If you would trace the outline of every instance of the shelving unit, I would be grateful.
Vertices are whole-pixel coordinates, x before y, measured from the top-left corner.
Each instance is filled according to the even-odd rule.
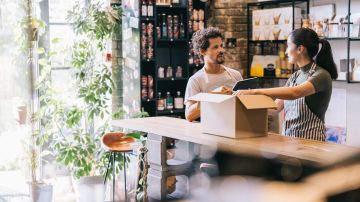
[[[153,17],[140,17],[139,27],[141,28],[141,23],[153,23],[154,31],[154,59],[150,60],[142,59],[140,65],[140,75],[150,75],[153,77],[154,93],[154,97],[151,99],[141,99],[141,108],[148,112],[150,116],[165,116],[163,115],[175,116],[184,118],[184,109],[163,110],[159,111],[157,109],[157,102],[156,98],[159,92],[161,92],[162,97],[166,96],[166,92],[170,92],[173,98],[176,96],[177,91],[181,91],[181,96],[184,97],[185,92],[188,79],[192,75],[193,69],[198,66],[188,65],[189,59],[189,41],[191,41],[192,33],[187,25],[190,19],[189,12],[188,0],[181,0],[179,5],[154,5]],[[158,38],[156,32],[156,27],[162,20],[157,18],[159,13],[162,17],[163,12],[167,15],[178,15],[180,24],[180,15],[182,15],[185,32],[185,38],[172,39],[166,38]],[[166,69],[169,65],[173,68],[174,74],[172,78],[158,78],[158,68],[161,66]],[[206,13],[208,4],[200,1],[200,0],[193,0],[193,9],[203,9]],[[175,77],[176,66],[181,66],[183,71],[182,77],[180,78]],[[140,5],[143,1],[139,1]]]
[[[346,76],[348,84],[349,83],[360,83],[360,81],[354,81],[351,79],[350,70],[350,54],[351,48],[350,50],[351,44],[351,42],[360,41],[360,37],[358,37],[354,38],[350,37],[350,23],[348,23],[347,30],[347,49],[347,76]],[[348,0],[348,7],[347,13],[348,19],[350,19],[351,13],[351,6],[352,0]]]
[[[261,48],[261,55],[265,55],[264,50],[265,46],[269,44],[277,46],[276,47],[277,50],[280,44],[286,43],[286,40],[252,40],[252,11],[256,9],[278,8],[281,7],[292,7],[292,31],[295,27],[295,7],[301,4],[305,4],[302,9],[307,13],[309,13],[309,0],[273,0],[271,1],[260,2],[248,3],[247,6],[247,23],[248,21],[247,28],[248,32],[247,55],[247,75],[250,79],[250,70],[252,61],[252,57],[251,48],[256,44],[260,44]],[[276,80],[289,79],[286,77],[273,77],[266,76],[262,77],[259,77],[259,79],[266,80]],[[278,53],[274,53],[271,55],[278,55]],[[294,65],[292,70],[294,72]]]
[[[252,18],[251,11],[255,8],[261,9],[266,8],[274,8],[286,6],[295,6],[301,3],[306,3],[305,10],[308,15],[310,8],[310,2],[312,5],[315,1],[317,6],[322,4],[313,0],[304,0],[300,1],[294,0],[275,0],[271,1],[250,3],[249,3],[247,8],[248,22],[248,59],[247,57],[248,65],[248,75],[250,78],[250,67],[252,60],[251,50],[251,46],[255,44],[261,44],[262,50],[263,50],[266,43],[275,44],[285,43],[285,40],[266,40],[258,41],[252,40],[251,35]],[[351,72],[352,72],[350,63],[351,55],[351,46],[355,43],[359,43],[360,37],[350,37],[350,31],[348,31],[346,37],[330,37],[332,38],[325,37],[325,39],[331,42],[339,41],[339,42],[343,41],[347,44],[343,46],[346,50],[346,54],[345,58],[347,63],[346,66],[347,70],[346,75],[346,79],[342,80],[336,80],[342,82],[343,81],[349,83],[360,83],[360,81],[353,81],[351,78]],[[346,7],[346,12],[340,12],[336,9],[337,14],[346,13],[348,17],[354,12],[359,12],[356,10],[352,10],[352,3],[354,3],[354,0],[348,0],[343,2],[339,2],[334,0],[333,2],[329,1],[323,4],[345,4],[347,7],[341,6],[344,10]],[[347,30],[350,30],[351,23],[347,23]],[[260,79],[270,80],[271,78],[267,77],[267,78],[264,77]],[[276,79],[282,79],[280,78],[273,78]],[[357,8],[359,7],[357,4]]]

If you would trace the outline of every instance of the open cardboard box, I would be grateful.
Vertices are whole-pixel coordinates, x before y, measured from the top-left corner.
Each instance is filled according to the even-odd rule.
[[[189,98],[189,100],[200,102],[201,120],[201,124],[202,132],[205,133],[227,137],[234,138],[240,138],[262,136],[266,136],[268,132],[268,109],[277,107],[276,103],[270,97],[263,95],[242,95],[240,96],[206,93],[200,93]]]

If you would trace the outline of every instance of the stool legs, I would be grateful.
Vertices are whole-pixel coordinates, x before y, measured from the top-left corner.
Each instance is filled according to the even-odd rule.
[[[124,168],[124,183],[125,197],[125,202],[127,202],[127,197],[126,182],[126,162],[125,151],[123,154]]]
[[[114,202],[115,200],[115,185],[116,187],[115,182],[115,168],[116,170],[115,162],[116,152],[112,152],[113,154],[112,162],[113,170],[113,178],[112,176],[113,180],[113,187],[112,198]]]
[[[110,153],[108,160],[108,164],[106,170],[106,172],[104,180],[104,186],[106,184],[107,178],[108,173],[110,166],[112,155],[112,153]]]
[[[116,167],[115,163],[116,156],[116,152],[111,152],[109,156],[109,159],[106,171],[104,182],[104,184],[106,184],[108,172],[110,167],[110,162],[112,165],[112,178],[113,182],[112,193],[112,201],[114,202],[115,200],[115,177]],[[125,202],[127,202],[127,197],[126,180],[126,154],[127,153],[123,152],[124,170],[124,182],[125,198]]]

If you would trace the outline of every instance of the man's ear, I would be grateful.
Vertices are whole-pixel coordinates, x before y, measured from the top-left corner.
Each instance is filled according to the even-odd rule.
[[[200,48],[199,51],[202,56],[204,56],[206,51],[207,50],[204,50]]]

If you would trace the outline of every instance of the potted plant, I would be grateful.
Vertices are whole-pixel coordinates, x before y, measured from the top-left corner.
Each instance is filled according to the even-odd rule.
[[[53,188],[51,184],[48,184],[38,179],[38,169],[40,160],[40,156],[46,155],[46,151],[41,151],[41,144],[39,143],[38,128],[37,126],[38,120],[34,118],[35,114],[34,107],[36,104],[36,100],[32,99],[31,104],[29,108],[29,112],[31,119],[31,133],[30,137],[26,143],[28,150],[28,161],[30,169],[31,174],[31,180],[29,183],[29,189],[31,201],[36,202],[47,202],[52,201],[53,193]],[[37,76],[33,74],[36,65],[35,61],[37,58],[34,52],[38,39],[39,34],[43,31],[45,27],[45,23],[41,20],[37,19],[32,12],[32,0],[27,0],[24,7],[26,14],[24,18],[21,22],[22,27],[24,32],[23,45],[24,43],[23,50],[27,54],[29,59],[27,63],[30,74],[29,84],[31,93],[32,94],[36,93],[34,82],[34,78]],[[19,118],[18,120],[19,124],[25,124],[27,120],[27,116],[28,112],[26,104],[18,107]]]
[[[74,189],[77,195],[77,201],[104,201],[104,188],[102,176],[107,165],[109,154],[102,149],[100,142],[101,137],[105,132],[110,130],[109,123],[110,117],[108,97],[112,94],[114,85],[109,65],[96,57],[101,51],[105,50],[106,43],[110,40],[112,35],[115,31],[119,31],[121,9],[117,8],[105,8],[99,3],[89,2],[86,6],[82,5],[78,2],[68,14],[68,19],[72,24],[77,35],[77,39],[74,43],[71,54],[71,70],[74,76],[73,80],[74,82],[73,88],[76,95],[70,99],[65,99],[55,92],[51,84],[51,66],[49,62],[45,60],[40,60],[41,70],[41,75],[38,81],[38,89],[41,95],[41,107],[37,115],[41,120],[41,124],[42,128],[39,134],[39,142],[47,143],[57,161],[69,169],[74,180]],[[116,171],[122,170],[122,156],[118,155]],[[53,52],[49,52],[48,55],[53,55]]]

